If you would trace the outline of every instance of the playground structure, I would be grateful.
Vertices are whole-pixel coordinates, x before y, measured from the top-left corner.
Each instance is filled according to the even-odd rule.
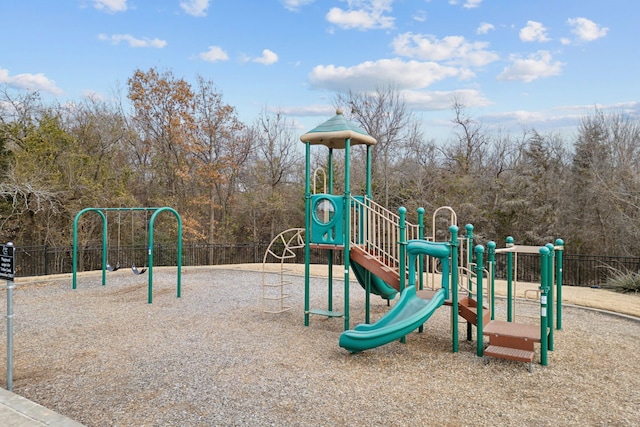
[[[444,305],[451,306],[452,352],[458,352],[458,325],[460,316],[467,324],[467,339],[471,341],[473,325],[476,329],[478,356],[493,357],[529,362],[529,368],[534,355],[533,343],[541,342],[541,365],[547,365],[547,350],[553,350],[553,283],[557,284],[557,329],[561,328],[562,241],[558,239],[556,244],[538,248],[541,260],[540,307],[540,327],[517,323],[510,314],[506,321],[496,320],[494,305],[495,253],[516,254],[519,250],[531,252],[532,248],[511,246],[498,250],[493,242],[488,243],[488,269],[483,265],[484,246],[473,247],[473,225],[465,226],[466,236],[459,238],[456,213],[448,206],[434,211],[431,235],[425,235],[424,208],[418,208],[416,225],[406,221],[407,210],[402,206],[396,214],[374,202],[371,195],[371,150],[377,141],[344,117],[339,109],[334,117],[300,137],[306,148],[305,179],[306,216],[304,234],[305,281],[304,324],[309,325],[310,315],[344,318],[344,331],[339,344],[349,351],[358,352],[401,339],[416,328],[420,331],[436,309]],[[312,249],[326,251],[327,257],[328,296],[326,309],[311,309],[310,304],[310,254]],[[351,147],[362,144],[366,150],[366,179],[364,196],[352,196],[350,183]],[[349,283],[351,270],[365,291],[365,323],[350,330]],[[333,308],[333,255],[335,251],[343,251],[344,293],[343,312]],[[311,173],[311,145],[322,145],[328,148],[327,173],[323,175],[322,193],[316,193],[318,172]],[[392,300],[399,292],[401,298],[382,319],[370,325],[370,295],[375,294],[388,301]],[[334,194],[333,154],[336,149],[344,150],[344,186],[342,195]],[[436,215],[443,210],[450,213],[449,225],[450,241],[437,242]],[[516,298],[510,292],[507,303],[511,308]],[[491,285],[483,290],[483,279],[486,275]],[[489,345],[485,350],[484,335],[489,336]],[[438,275],[441,279],[438,286],[435,281]],[[508,289],[514,283],[509,280]]]
[[[126,208],[120,207],[98,208],[91,207],[80,210],[75,217],[73,227],[73,256],[72,279],[72,289],[76,289],[77,285],[78,251],[78,226],[80,218],[85,214],[91,212],[97,213],[102,221],[102,286],[106,286],[106,271],[117,271],[120,267],[120,226],[120,212],[129,212],[132,216],[132,240],[134,231],[133,212],[145,212],[145,231],[147,235],[147,248],[146,267],[138,269],[134,262],[131,267],[133,274],[140,275],[148,270],[148,303],[152,304],[153,274],[154,224],[158,215],[165,211],[173,214],[177,221],[177,297],[180,298],[181,294],[182,240],[182,220],[177,211],[169,207],[138,207]],[[108,223],[107,216],[108,212],[118,212],[118,259],[115,266],[108,263]],[[146,215],[152,213],[148,221]]]

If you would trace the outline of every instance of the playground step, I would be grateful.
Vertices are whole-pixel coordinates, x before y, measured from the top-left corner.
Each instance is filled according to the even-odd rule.
[[[489,345],[484,351],[484,355],[487,356],[519,361],[524,362],[530,362],[534,359],[535,352],[533,351],[524,350],[498,346],[494,345]]]
[[[489,336],[490,338],[495,337],[514,338],[532,342],[540,342],[540,327],[537,325],[494,320],[488,323],[483,329],[483,335]]]
[[[501,321],[490,321],[483,330],[483,335],[489,335],[489,346],[484,350],[485,362],[487,357],[493,357],[529,363],[529,372],[532,370],[531,363],[535,355],[534,346],[534,342],[540,342],[540,328],[536,325],[518,323]]]

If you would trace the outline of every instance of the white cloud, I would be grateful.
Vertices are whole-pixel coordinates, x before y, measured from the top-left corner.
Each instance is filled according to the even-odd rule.
[[[265,65],[271,65],[277,62],[279,58],[277,54],[274,52],[268,49],[264,49],[262,53],[262,56],[257,58],[253,59],[253,62],[261,63]]]
[[[413,19],[418,22],[425,22],[427,19],[427,12],[423,10],[419,10],[413,15]]]
[[[229,59],[228,55],[221,47],[217,46],[209,46],[209,50],[205,52],[199,54],[200,59],[209,62],[225,61]]]
[[[312,104],[310,105],[302,106],[298,106],[279,108],[269,108],[269,112],[275,113],[280,112],[285,114],[288,116],[299,116],[303,117],[310,116],[319,116],[323,117],[330,116],[335,114],[336,107],[330,104]]]
[[[496,53],[486,50],[488,43],[484,42],[470,42],[461,36],[449,36],[439,39],[431,35],[415,34],[408,32],[397,36],[392,43],[395,53],[401,55],[422,60],[441,61],[449,61],[453,63],[457,63],[470,64],[474,66],[482,66],[495,61],[499,58]]]
[[[550,40],[547,35],[547,30],[542,23],[535,21],[527,21],[527,25],[520,30],[519,35],[520,39],[525,42],[545,42]]]
[[[210,0],[186,0],[180,2],[180,7],[188,14],[197,17],[202,17],[206,16],[206,10],[208,9]]]
[[[0,84],[5,84],[12,88],[36,91],[44,91],[55,95],[59,95],[63,93],[61,89],[57,87],[55,81],[48,78],[42,73],[34,74],[23,73],[12,76],[9,74],[9,70],[0,68]]]
[[[498,81],[521,81],[528,83],[540,78],[560,75],[564,64],[558,61],[553,61],[550,52],[542,50],[530,55],[526,59],[515,55],[511,57],[512,63],[504,69],[502,73],[496,77]]]
[[[515,121],[521,123],[541,122],[545,120],[547,116],[544,113],[540,112],[520,110],[505,112],[486,114],[484,117],[492,121]]]
[[[456,99],[462,101],[465,106],[476,108],[488,106],[492,104],[490,100],[483,96],[479,91],[472,89],[461,89],[463,90],[445,91],[418,91],[410,90],[402,91],[403,98],[407,105],[417,110],[436,111],[449,110]]]
[[[467,0],[463,5],[464,8],[469,8],[467,9],[479,7],[482,2],[482,0]]]
[[[331,23],[343,29],[358,29],[362,30],[377,29],[386,29],[393,28],[395,18],[383,14],[391,11],[393,0],[347,0],[349,9],[347,11],[337,7],[331,8],[325,18]]]
[[[309,75],[309,81],[312,86],[335,91],[350,90],[372,90],[380,86],[391,82],[398,85],[399,89],[420,88],[426,87],[437,81],[450,77],[457,77],[461,73],[457,68],[444,66],[433,62],[405,61],[398,59],[384,59],[373,62],[369,61],[350,67],[330,65],[319,65],[313,68]]]
[[[463,8],[465,8],[469,9],[479,7],[482,2],[482,0],[466,0],[463,4]],[[453,5],[457,5],[460,3],[459,0],[449,0],[449,4]]]
[[[489,31],[494,30],[495,30],[495,26],[492,24],[484,22],[482,22],[475,32],[478,34],[487,34]]]
[[[576,18],[571,18],[567,20],[568,25],[572,27],[571,32],[577,36],[580,41],[593,41],[606,36],[609,28],[600,26],[600,25],[586,18],[580,17]]]
[[[126,11],[128,8],[127,4],[127,0],[93,0],[94,7],[99,10],[109,12],[109,13],[122,12]]]
[[[300,8],[308,4],[312,4],[315,0],[281,0],[285,9],[295,12],[300,10]]]
[[[156,38],[151,39],[147,38],[137,38],[129,34],[114,34],[110,36],[103,34],[98,35],[99,40],[105,41],[109,41],[115,45],[119,44],[120,42],[124,42],[128,43],[130,47],[137,48],[163,48],[167,45],[167,41]]]

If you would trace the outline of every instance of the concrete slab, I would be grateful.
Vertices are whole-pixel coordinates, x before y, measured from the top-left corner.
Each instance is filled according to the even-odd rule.
[[[83,425],[65,416],[59,414],[25,398],[0,387],[0,424],[4,427],[37,427],[41,426],[60,427],[83,427]]]

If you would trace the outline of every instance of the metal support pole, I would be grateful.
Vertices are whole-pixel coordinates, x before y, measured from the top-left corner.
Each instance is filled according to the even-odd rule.
[[[472,224],[466,224],[465,226],[467,242],[467,265],[468,269],[467,278],[468,276],[467,285],[469,292],[468,297],[473,300],[473,291],[472,270],[471,266],[473,262],[473,243],[474,239],[473,232],[474,228]],[[468,321],[466,325],[467,338],[468,342],[472,340],[472,324]]]
[[[420,240],[424,240],[424,219],[425,209],[421,207],[417,208],[418,230],[418,237]],[[418,282],[420,290],[424,289],[424,265],[425,255],[420,255],[419,260],[418,266],[419,276],[419,280]]]
[[[398,243],[399,247],[399,265],[400,293],[404,292],[406,285],[406,247],[407,243],[406,238],[406,211],[407,211],[405,207],[401,207],[398,209],[399,217],[399,239]],[[406,338],[407,337],[403,336],[400,341],[404,344],[406,342]]]
[[[477,311],[477,356],[482,358],[484,349],[483,332],[483,295],[482,284],[484,265],[483,258],[484,248],[481,244],[475,247],[476,261],[476,271],[477,285],[476,289]]]
[[[488,252],[489,278],[489,283],[490,287],[489,290],[490,310],[491,320],[495,320],[495,265],[496,243],[493,241],[489,241],[487,244]]]
[[[556,239],[555,244],[555,252],[556,280],[556,306],[557,304],[556,313],[556,329],[561,331],[562,327],[562,296],[563,274],[563,257],[564,241],[561,239]]]
[[[13,242],[8,242],[2,249],[0,268],[0,273],[3,278],[7,280],[7,339],[7,371],[6,375],[7,381],[7,390],[12,392],[13,382],[13,358],[14,354],[13,345],[13,319],[14,315],[13,306],[13,291],[15,286],[13,279],[15,275],[15,260]]]
[[[459,345],[458,318],[459,313],[458,298],[458,282],[459,278],[458,271],[458,255],[459,245],[458,234],[459,228],[455,225],[451,225],[449,228],[450,233],[451,261],[451,270],[450,289],[452,304],[451,318],[452,332],[452,352],[457,354]]]
[[[513,269],[513,252],[508,252],[507,255],[507,321],[512,323],[513,319],[513,276],[514,278]],[[509,248],[514,246],[514,239],[511,235],[506,238],[506,247]]]
[[[416,289],[423,290],[424,288],[424,273],[425,255],[421,254],[418,259],[418,288]],[[418,240],[424,240],[424,217],[425,209],[421,207],[417,208],[418,230]],[[419,327],[418,333],[423,333],[424,329],[424,324]]]
[[[554,245],[549,243],[545,246],[549,249],[547,268],[546,275],[547,273],[547,281],[548,295],[547,304],[548,308],[547,317],[548,337],[548,350],[553,352],[554,348],[554,295],[553,279],[554,263]]]
[[[13,306],[13,298],[14,282],[10,280],[7,283],[7,354],[7,390],[12,392],[13,380]]]
[[[343,265],[344,263],[344,330],[349,330],[350,314],[349,280],[350,258],[351,232],[351,200],[350,177],[350,152],[351,138],[345,139],[345,165],[343,207],[344,225],[343,229],[344,255]]]
[[[548,362],[547,356],[548,350],[548,346],[547,331],[548,327],[547,322],[547,305],[548,277],[547,273],[548,269],[547,265],[549,260],[548,258],[549,250],[546,246],[539,249],[540,256],[541,268],[541,283],[540,288],[541,292],[540,301],[540,327],[541,349],[540,357],[542,366],[547,366]]]
[[[400,292],[403,292],[406,286],[406,243],[407,245],[406,236],[406,211],[407,211],[405,207],[401,207],[398,209],[399,217],[399,242],[398,240],[399,248],[399,265],[400,287]]]
[[[311,218],[312,213],[311,209],[310,160],[310,144],[308,141],[305,145],[305,209],[305,248],[304,252],[305,266],[305,286],[304,309],[304,325],[309,327],[310,294],[310,252]]]

